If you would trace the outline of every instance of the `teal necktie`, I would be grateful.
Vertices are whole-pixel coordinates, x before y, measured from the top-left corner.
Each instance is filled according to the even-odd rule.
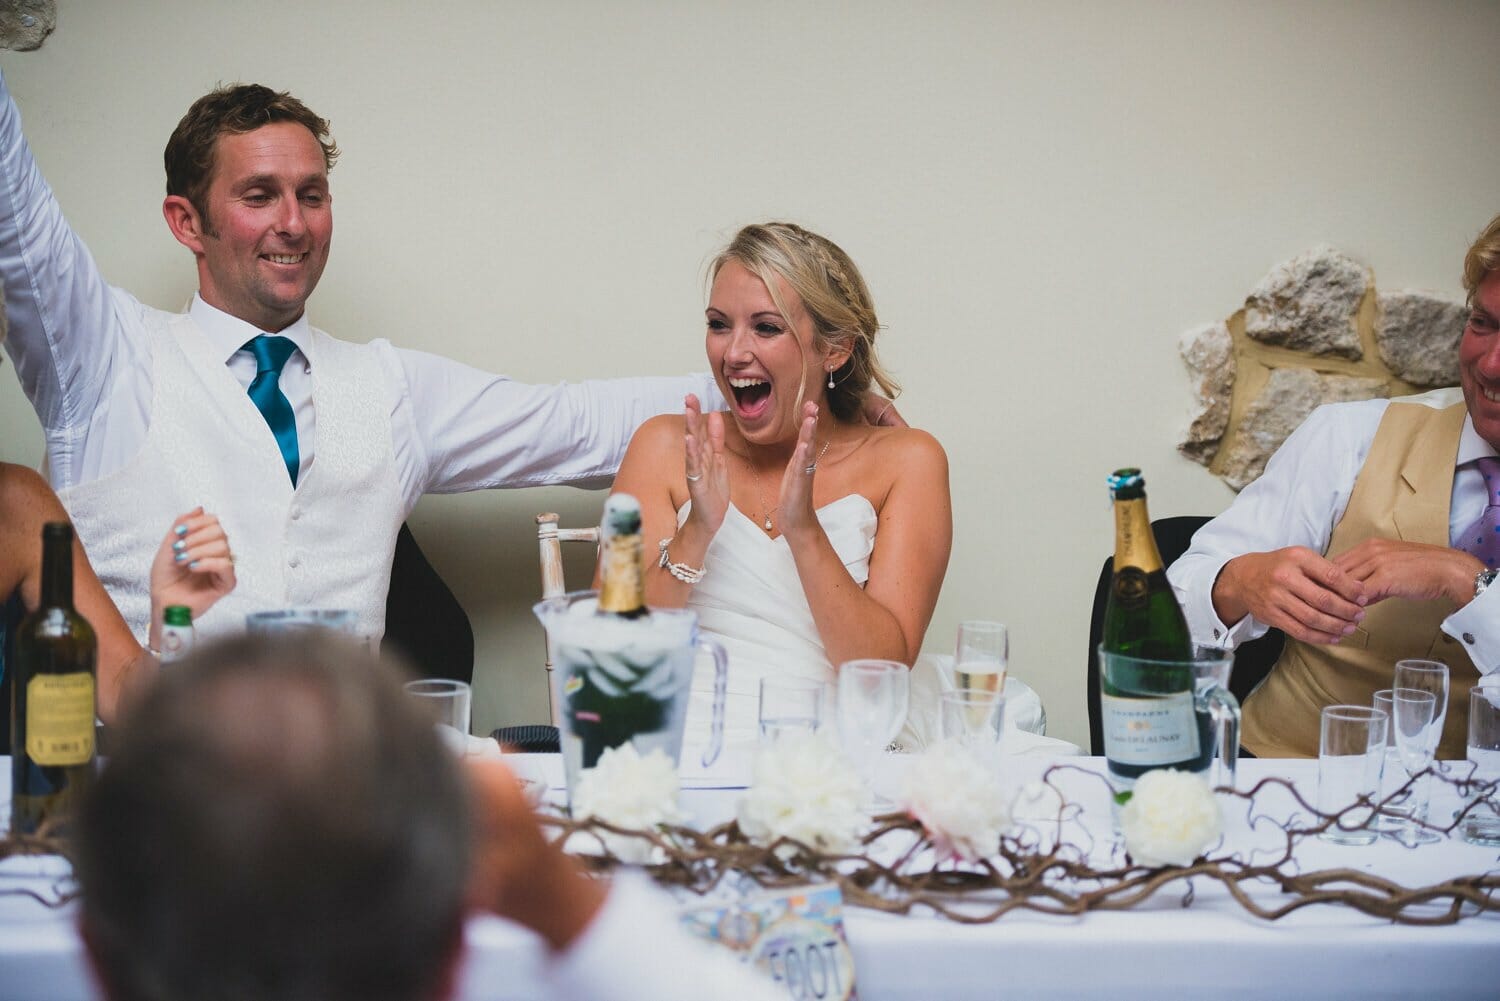
[[[257,374],[248,388],[248,395],[264,417],[278,444],[293,486],[297,483],[300,458],[294,412],[289,402],[279,387],[279,376],[289,356],[297,347],[289,338],[262,334],[250,340],[243,347],[254,355],[257,363]]]

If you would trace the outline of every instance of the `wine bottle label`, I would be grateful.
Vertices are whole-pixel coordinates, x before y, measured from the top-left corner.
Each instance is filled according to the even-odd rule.
[[[1148,766],[1177,764],[1198,757],[1200,749],[1192,692],[1183,692],[1154,698],[1130,698],[1101,693],[1105,754],[1109,760],[1127,765]]]
[[[161,663],[166,664],[180,660],[191,652],[194,641],[194,628],[189,626],[164,625],[161,630]]]
[[[78,672],[59,675],[36,675],[28,681],[25,741],[26,753],[35,764],[45,766],[73,766],[87,763],[94,755],[95,725],[95,679],[90,673]]]

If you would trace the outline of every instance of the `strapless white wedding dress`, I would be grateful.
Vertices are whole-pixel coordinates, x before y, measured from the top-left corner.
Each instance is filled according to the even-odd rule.
[[[787,540],[769,537],[752,519],[731,505],[705,556],[703,579],[692,590],[687,607],[698,614],[700,631],[724,645],[729,664],[725,714],[725,743],[753,740],[758,736],[758,689],[763,676],[804,677],[831,684],[835,681],[833,665],[828,661]],[[834,549],[857,585],[867,582],[878,517],[868,498],[852,493],[821,507],[816,514]],[[695,672],[685,733],[685,748],[706,745],[711,724],[714,681],[711,662],[700,656]],[[678,512],[679,525],[688,517],[689,504]]]
[[[700,632],[722,643],[729,658],[725,713],[725,747],[752,743],[758,738],[758,692],[762,676],[806,677],[830,685],[824,719],[832,722],[835,670],[827,658],[788,543],[782,538],[770,539],[754,521],[732,505],[706,554],[704,577],[691,593],[687,607],[698,614]],[[877,514],[867,497],[852,493],[819,508],[816,513],[833,548],[855,582],[863,587],[869,577],[869,562],[876,536]],[[912,670],[908,724],[897,739],[909,750],[918,750],[936,738],[938,693],[944,688],[942,655],[923,655]],[[709,739],[714,688],[713,665],[707,657],[697,659],[685,731],[683,762],[695,762]],[[1007,680],[1006,740],[1014,745],[1021,736],[1044,733],[1045,716],[1035,691],[1013,678]],[[688,517],[689,504],[678,511],[679,525]],[[1036,742],[1020,740],[1028,749]]]

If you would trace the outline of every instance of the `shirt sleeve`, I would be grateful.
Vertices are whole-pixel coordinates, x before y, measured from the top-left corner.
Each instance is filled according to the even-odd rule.
[[[553,962],[548,978],[556,996],[611,1001],[695,1001],[707,997],[733,998],[742,1001],[785,1001],[787,996],[753,969],[682,929],[672,900],[637,877],[624,874],[615,880],[603,907],[576,942]]]
[[[53,194],[38,170],[23,134],[19,113],[0,75],[0,273],[8,331],[4,340],[24,390],[52,440],[80,433],[100,408],[112,359],[116,357],[123,329],[115,314],[116,304],[90,253],[69,226]],[[67,470],[53,469],[54,481],[68,482]]]
[[[1500,581],[1486,588],[1484,592],[1444,620],[1441,628],[1462,645],[1480,674],[1500,676],[1500,633]]]
[[[708,409],[725,406],[711,375],[614,379],[543,385],[525,384],[432,354],[386,346],[388,374],[395,385],[393,423],[397,460],[410,504],[422,493],[453,493],[487,488],[553,485],[606,486],[615,473],[633,433],[643,421],[658,414],[681,411],[686,394],[695,393]]]
[[[1229,649],[1266,633],[1266,625],[1248,616],[1233,625],[1221,622],[1213,606],[1212,588],[1225,563],[1238,556],[1299,545],[1323,554],[1344,511],[1387,404],[1384,399],[1318,407],[1270,459],[1262,476],[1243,489],[1227,510],[1196,533],[1187,552],[1168,569],[1168,575],[1196,642]]]

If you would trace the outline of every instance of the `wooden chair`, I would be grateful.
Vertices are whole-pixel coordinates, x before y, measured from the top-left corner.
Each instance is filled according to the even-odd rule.
[[[563,542],[590,542],[597,548],[599,541],[598,526],[576,529],[559,527],[559,514],[549,512],[536,515],[541,577],[541,595],[543,599],[561,596],[567,593],[561,547]],[[544,638],[546,682],[551,727],[531,726],[507,727],[494,731],[494,737],[503,743],[525,750],[557,750],[558,732],[558,708],[553,698],[552,672],[554,667],[550,636]]]
[[[561,546],[563,542],[587,542],[594,545],[596,561],[600,533],[597,525],[585,528],[559,528],[559,516],[555,513],[542,513],[535,516],[537,522],[542,592],[543,599],[561,596],[566,593]],[[545,639],[545,666],[550,715],[554,726],[558,724],[557,707],[553,700],[552,673],[554,666],[550,636]]]

